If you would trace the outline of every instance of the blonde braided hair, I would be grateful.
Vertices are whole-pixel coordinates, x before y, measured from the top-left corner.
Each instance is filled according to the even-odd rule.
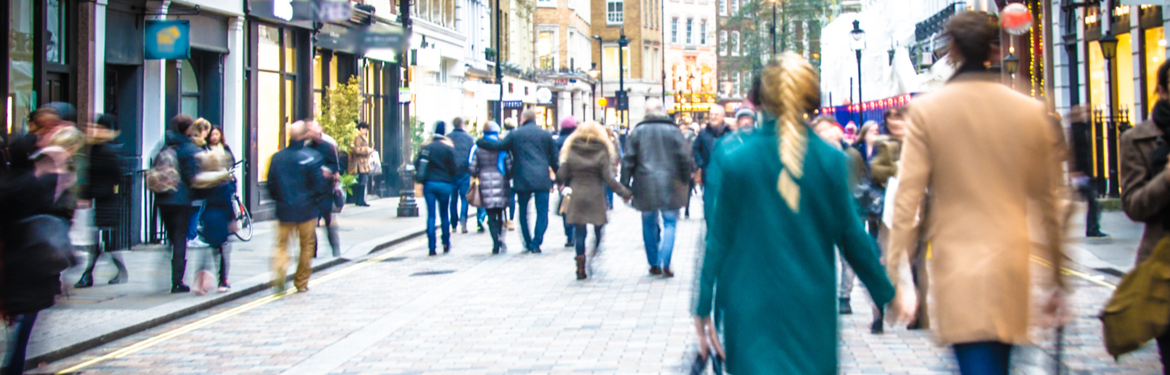
[[[811,64],[795,53],[788,52],[780,55],[765,66],[761,75],[757,95],[759,106],[776,117],[776,122],[780,160],[783,167],[777,183],[777,189],[792,211],[799,212],[800,192],[800,180],[803,176],[804,159],[807,153],[809,130],[804,120],[806,114],[820,105],[819,77]]]

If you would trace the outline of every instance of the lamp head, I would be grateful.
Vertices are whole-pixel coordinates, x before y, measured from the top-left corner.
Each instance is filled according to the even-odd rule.
[[[1008,74],[1015,74],[1017,71],[1019,66],[1020,60],[1012,54],[1008,53],[1010,54],[1003,59],[1003,66]]]
[[[1104,36],[1099,40],[1100,47],[1104,58],[1110,60],[1116,57],[1118,40],[1113,34],[1112,31]]]
[[[850,31],[851,40],[850,41],[851,48],[856,51],[859,51],[865,49],[865,34],[864,30],[860,29],[858,20],[853,20],[853,30]]]

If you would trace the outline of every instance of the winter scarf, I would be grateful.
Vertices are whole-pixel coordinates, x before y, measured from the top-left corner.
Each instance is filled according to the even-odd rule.
[[[1152,119],[1154,123],[1163,133],[1162,140],[1159,146],[1151,152],[1150,157],[1152,164],[1152,172],[1155,174],[1159,173],[1165,168],[1168,161],[1170,161],[1170,145],[1164,140],[1167,134],[1170,134],[1170,102],[1163,100],[1158,100],[1155,105],[1152,114]]]

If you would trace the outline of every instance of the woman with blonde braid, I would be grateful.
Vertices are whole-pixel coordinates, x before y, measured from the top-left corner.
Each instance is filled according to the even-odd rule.
[[[805,121],[805,115],[820,105],[819,79],[813,66],[796,54],[786,53],[767,64],[754,85],[755,101],[764,114],[760,128],[750,134],[735,134],[719,143],[708,165],[708,181],[717,182],[707,236],[694,307],[695,319],[702,358],[707,358],[711,347],[725,360],[728,374],[837,374],[838,339],[835,258],[835,245],[882,308],[895,293],[878,258],[875,242],[863,229],[850,188],[846,155],[814,136]]]

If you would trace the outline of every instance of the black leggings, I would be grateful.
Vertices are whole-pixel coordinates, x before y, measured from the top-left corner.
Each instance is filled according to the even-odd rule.
[[[489,228],[493,243],[493,250],[497,250],[501,247],[502,238],[501,234],[502,230],[504,213],[504,208],[486,209]]]
[[[573,224],[574,228],[574,236],[575,248],[577,256],[585,255],[586,224]],[[601,233],[604,225],[594,225],[594,233],[598,244],[600,243]]]
[[[171,262],[172,270],[172,286],[182,285],[186,268],[187,237],[187,233],[191,215],[191,205],[160,205],[159,209],[167,235],[169,241],[172,248],[172,258]]]

